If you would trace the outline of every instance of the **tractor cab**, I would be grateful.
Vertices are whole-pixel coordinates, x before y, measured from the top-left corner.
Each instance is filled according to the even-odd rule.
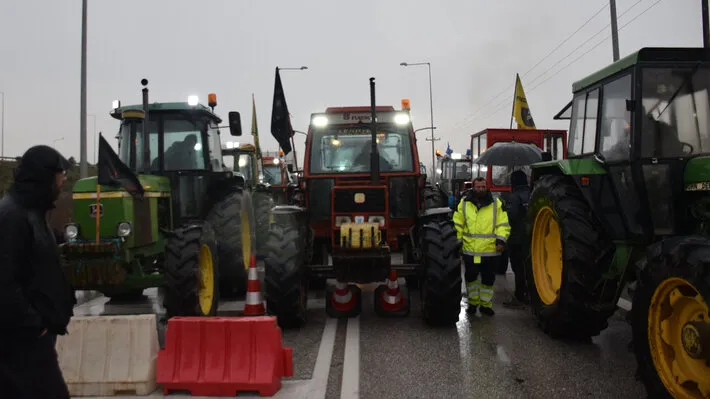
[[[490,147],[497,142],[511,142],[526,143],[536,146],[545,152],[549,152],[554,160],[561,160],[565,158],[567,139],[565,130],[521,129],[487,129],[471,135],[471,154],[474,161]],[[491,166],[472,164],[472,178],[485,177],[488,185],[494,196],[499,197],[502,193],[511,191],[510,176],[515,170],[523,170],[530,179],[531,173],[530,165],[508,166]]]
[[[640,236],[653,237],[704,231],[710,234],[710,215],[706,210],[710,202],[710,168],[710,69],[710,52],[706,49],[666,48],[645,48],[578,82],[573,85],[574,99],[557,115],[555,119],[571,119],[568,159],[594,159],[589,175],[597,173],[593,170],[606,171],[611,177],[610,185],[600,189],[608,198],[604,204],[597,202],[599,212],[607,214],[604,220],[613,237]],[[610,205],[622,210],[618,216],[602,211],[602,207]]]
[[[222,154],[223,166],[244,178],[246,186],[251,188],[255,187],[259,180],[259,171],[256,156],[256,149],[254,145],[250,144],[246,144],[240,145],[237,143],[228,142],[222,150]]]
[[[436,173],[438,174],[437,183],[440,189],[448,199],[449,206],[453,209],[460,199],[462,194],[465,190],[464,185],[472,180],[472,163],[470,150],[463,156],[459,153],[454,153],[448,154],[442,156],[439,150],[436,151],[437,161],[437,169]]]
[[[137,174],[164,176],[168,177],[173,193],[173,221],[176,226],[183,220],[194,218],[204,218],[210,197],[217,198],[219,194],[212,191],[220,182],[231,180],[231,173],[227,173],[222,165],[219,125],[222,121],[211,109],[197,102],[196,96],[191,96],[187,102],[153,103],[148,104],[146,116],[144,105],[116,106],[111,113],[112,117],[121,121],[118,134],[118,154],[121,161]],[[241,135],[239,112],[230,112],[230,130],[233,135]],[[216,96],[210,94],[210,104],[213,108],[216,104]]]

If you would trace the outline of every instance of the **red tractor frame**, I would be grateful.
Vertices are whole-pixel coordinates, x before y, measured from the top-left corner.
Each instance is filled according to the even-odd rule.
[[[396,110],[391,106],[363,107],[330,107],[323,113],[312,114],[307,136],[302,179],[299,179],[299,206],[278,206],[274,208],[266,260],[265,291],[268,312],[277,316],[281,326],[298,326],[306,321],[306,294],[309,282],[319,279],[335,279],[341,297],[354,298],[351,305],[336,306],[333,289],[327,290],[326,311],[332,317],[352,317],[360,312],[360,290],[354,283],[384,283],[391,271],[405,278],[409,287],[418,286],[422,299],[422,315],[427,324],[450,325],[459,320],[461,278],[458,252],[460,247],[451,220],[451,211],[437,189],[426,183],[426,176],[421,172],[414,131],[409,116],[408,101],[403,100],[403,110]],[[376,137],[377,145],[373,146],[372,113],[376,114]],[[376,163],[369,157],[375,154]]]

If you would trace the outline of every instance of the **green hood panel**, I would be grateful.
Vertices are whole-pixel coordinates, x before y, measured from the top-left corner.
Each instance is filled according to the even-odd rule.
[[[686,164],[684,171],[684,183],[687,189],[687,185],[695,185],[698,183],[706,183],[710,182],[710,157],[706,156],[701,157],[696,157],[689,160]]]
[[[590,158],[586,158],[582,159],[570,159],[542,162],[536,163],[530,166],[533,169],[539,169],[553,167],[557,167],[566,175],[593,175],[606,174],[606,172],[602,166],[595,160]]]
[[[166,176],[146,175],[138,175],[138,178],[141,184],[144,188],[146,192],[170,192],[170,185],[169,180]],[[87,178],[81,179],[76,182],[73,188],[73,193],[92,193],[96,192],[96,185],[97,177],[93,176]],[[122,188],[118,187],[101,186],[101,192],[111,192],[124,191]]]

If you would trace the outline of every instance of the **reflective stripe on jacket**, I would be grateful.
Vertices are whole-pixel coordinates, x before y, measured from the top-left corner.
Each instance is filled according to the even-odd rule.
[[[510,234],[510,227],[507,214],[503,208],[502,202],[498,199],[489,198],[480,209],[466,196],[460,201],[453,217],[458,239],[463,241],[463,254],[478,257],[497,256],[501,254],[496,251],[496,240],[506,242]]]

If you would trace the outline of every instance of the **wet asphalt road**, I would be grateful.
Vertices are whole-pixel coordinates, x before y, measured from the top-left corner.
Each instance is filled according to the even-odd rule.
[[[494,302],[495,316],[467,316],[463,309],[456,329],[431,329],[421,322],[417,290],[411,293],[412,305],[410,316],[403,318],[382,318],[375,315],[373,308],[373,286],[363,286],[363,312],[358,318],[347,320],[328,319],[325,314],[323,292],[313,292],[309,301],[309,324],[302,329],[283,331],[284,346],[293,347],[294,377],[288,378],[277,397],[290,398],[606,398],[646,398],[643,388],[634,378],[636,366],[633,355],[628,348],[631,336],[630,327],[618,313],[613,317],[607,330],[590,342],[569,342],[552,340],[539,330],[528,310],[510,310],[497,305],[506,298],[512,285],[512,275],[498,277]],[[114,303],[92,293],[79,293],[79,304],[74,312],[79,315],[162,313],[155,290],[146,290],[145,300],[132,303]],[[242,309],[243,301],[222,301],[220,315],[235,315]],[[161,327],[158,331],[162,345],[163,332]],[[168,397],[186,397],[179,393]],[[164,397],[159,392],[150,397]],[[252,394],[239,397],[257,397]]]

